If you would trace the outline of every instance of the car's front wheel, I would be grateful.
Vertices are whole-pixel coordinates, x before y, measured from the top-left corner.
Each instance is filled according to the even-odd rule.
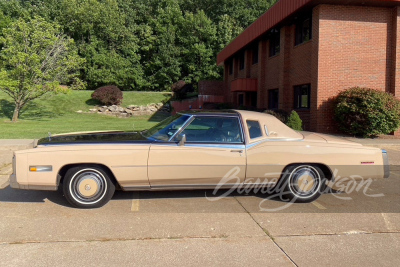
[[[71,167],[66,173],[63,182],[63,192],[68,202],[75,207],[82,208],[98,208],[106,204],[112,197],[115,191],[115,186],[106,170],[98,166],[90,166],[80,165],[82,166]]]
[[[311,202],[317,199],[322,194],[326,187],[326,179],[323,172],[319,167],[311,165],[295,165],[287,168],[284,177],[283,177],[285,184],[282,194],[288,197],[291,201],[299,203],[306,203]]]

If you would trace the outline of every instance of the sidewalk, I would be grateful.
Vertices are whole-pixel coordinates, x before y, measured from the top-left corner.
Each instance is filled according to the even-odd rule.
[[[0,168],[11,163],[13,154],[14,151],[31,148],[33,147],[33,139],[0,139]]]
[[[33,141],[35,140],[29,139],[1,139],[0,142],[0,189],[7,187],[9,183],[9,176],[12,172],[12,168],[11,164],[12,162],[13,152],[19,150],[31,148],[33,147]]]

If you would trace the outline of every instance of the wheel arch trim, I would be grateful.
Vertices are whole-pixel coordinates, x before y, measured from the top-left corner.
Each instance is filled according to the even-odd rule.
[[[292,166],[307,165],[319,167],[322,170],[325,177],[324,178],[328,179],[328,180],[333,182],[335,181],[335,177],[333,175],[332,169],[327,165],[322,163],[310,162],[300,162],[296,163],[291,163],[287,165],[283,168],[282,175],[283,175],[286,170],[290,167]]]
[[[59,170],[57,174],[57,187],[63,182],[64,178],[65,175],[68,170],[69,169],[75,167],[81,166],[90,167],[100,167],[104,169],[107,173],[116,186],[120,187],[120,185],[114,174],[111,169],[111,168],[104,164],[100,163],[70,163],[62,166]]]

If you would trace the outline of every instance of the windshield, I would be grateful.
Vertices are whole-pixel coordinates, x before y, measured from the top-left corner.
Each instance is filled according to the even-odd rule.
[[[175,134],[190,117],[191,116],[178,114],[177,115],[169,117],[155,126],[146,131],[145,131],[141,134],[147,138],[151,138],[162,141],[169,141],[171,137]]]

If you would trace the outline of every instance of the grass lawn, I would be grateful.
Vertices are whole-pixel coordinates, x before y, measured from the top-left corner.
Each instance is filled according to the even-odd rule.
[[[78,110],[87,111],[94,106],[98,104],[90,98],[93,91],[71,91],[67,94],[50,95],[46,95],[29,103],[22,111],[19,121],[15,123],[10,122],[14,107],[12,100],[5,93],[0,91],[0,139],[32,139],[47,136],[49,132],[53,134],[81,131],[114,130],[123,130],[127,131],[138,130],[142,130],[152,126],[161,120],[164,116],[145,116],[126,118],[118,118],[97,114],[93,114],[77,113]],[[124,98],[122,106],[135,105],[143,105],[168,101],[170,97],[170,93],[146,92],[124,92]]]

